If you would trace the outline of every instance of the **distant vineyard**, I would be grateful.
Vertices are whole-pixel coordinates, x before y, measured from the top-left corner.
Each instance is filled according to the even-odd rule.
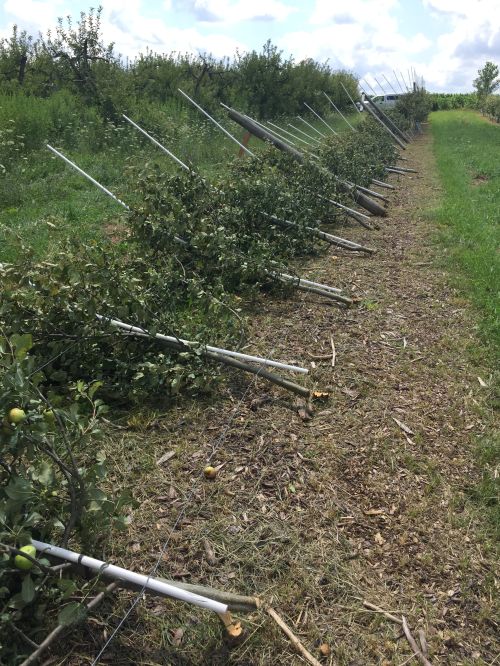
[[[500,95],[489,95],[481,105],[476,93],[453,93],[449,94],[441,93],[434,93],[430,95],[433,111],[458,109],[466,108],[471,109],[476,109],[496,122],[500,122]]]
[[[433,111],[442,110],[446,110],[466,108],[471,108],[475,109],[478,108],[478,99],[476,93],[433,93],[429,96],[431,97],[432,109]]]

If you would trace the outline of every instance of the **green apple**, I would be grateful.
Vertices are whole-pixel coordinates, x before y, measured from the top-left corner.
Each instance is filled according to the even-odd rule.
[[[24,410],[20,408],[12,408],[9,412],[8,417],[8,421],[13,424],[18,424],[22,422],[26,418],[26,414]]]
[[[50,409],[43,412],[43,418],[46,424],[51,426],[55,424],[55,420],[56,420],[53,410]]]
[[[14,561],[15,565],[18,569],[25,570],[30,570],[34,565],[34,563],[21,555],[16,555]],[[29,544],[20,548],[19,550],[34,558],[36,557],[36,549],[33,545]]]

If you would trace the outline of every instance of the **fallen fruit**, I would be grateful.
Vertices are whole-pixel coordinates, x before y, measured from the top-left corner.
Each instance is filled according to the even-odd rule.
[[[329,645],[330,644],[324,643],[320,645],[319,649],[320,653],[324,656],[329,656],[331,653],[331,649]]]
[[[34,565],[34,563],[21,555],[16,555],[14,561],[15,566],[19,569],[24,570],[30,570]],[[35,558],[36,554],[36,549],[33,545],[29,544],[20,548],[19,550],[34,558]]]
[[[204,474],[205,478],[210,479],[215,479],[217,475],[217,470],[212,466],[206,466],[204,470]]]
[[[24,410],[19,408],[13,408],[9,411],[8,418],[9,422],[13,424],[18,424],[22,422],[26,417],[26,414]]]

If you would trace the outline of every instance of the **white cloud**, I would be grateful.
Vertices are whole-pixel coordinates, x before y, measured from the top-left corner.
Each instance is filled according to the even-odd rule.
[[[478,0],[474,2],[462,0],[423,0],[425,6],[431,10],[445,16],[449,22],[449,29],[440,36],[437,41],[435,54],[425,68],[426,78],[440,90],[471,90],[473,80],[477,75],[477,70],[483,66],[486,60],[500,61],[500,18],[498,0]]]
[[[6,0],[2,6],[6,14],[12,17],[12,24],[17,23],[21,29],[24,29],[31,33],[37,34],[38,30],[44,31],[55,24],[57,17],[64,13],[64,3],[60,0]]]
[[[332,2],[332,0],[316,0],[314,9],[311,16],[310,21],[313,24],[323,25],[327,23],[335,22],[342,23],[346,17],[350,18],[357,23],[367,24],[371,23],[374,27],[381,24],[384,19],[393,21],[389,11],[398,5],[398,0],[377,0],[377,3],[370,0],[358,0],[340,1]]]
[[[296,11],[296,9],[278,0],[254,0],[250,2],[246,0],[174,0],[174,6],[185,11],[190,11],[196,19],[201,22],[233,24],[242,21],[254,20],[271,21],[283,21],[291,14]]]
[[[416,58],[431,46],[431,42],[422,32],[418,32],[409,39],[402,36],[398,22],[393,13],[398,4],[397,0],[360,0],[338,1],[334,3],[329,0],[317,0],[309,22],[309,26],[300,31],[289,33],[279,41],[280,46],[295,55],[297,59],[313,57],[321,61],[328,60],[333,67],[342,67],[353,71],[376,86],[375,77],[387,88],[381,74],[392,77],[392,69],[396,67],[405,71],[413,65]]]
[[[102,0],[103,9],[101,25],[105,43],[113,42],[117,53],[132,58],[148,48],[154,52],[169,53],[173,51],[184,53],[210,53],[217,57],[221,57],[234,54],[237,49],[245,51],[246,45],[221,31],[215,31],[210,34],[203,34],[196,28],[180,28],[170,25],[162,18],[145,18],[141,0],[129,0],[125,3],[121,0]],[[23,28],[34,34],[54,27],[59,16],[65,16],[69,13],[62,0],[23,0],[19,3],[14,0],[5,0],[4,9],[13,18],[12,23],[18,23]],[[12,28],[10,24],[5,36],[10,35]]]
[[[473,79],[486,60],[500,61],[500,7],[497,0],[421,0],[428,12],[429,22],[439,19],[439,25],[445,25],[443,32],[433,44],[425,34],[425,28],[408,38],[403,35],[394,10],[401,16],[404,6],[396,0],[316,0],[307,27],[287,34],[279,40],[279,45],[299,58],[310,57],[329,61],[334,67],[343,66],[357,73],[376,87],[374,76],[387,88],[381,77],[382,72],[391,79],[392,69],[402,70],[405,74],[413,67],[424,77],[430,90],[471,90]]]
[[[233,53],[238,49],[246,48],[241,42],[220,32],[215,32],[211,34],[203,34],[195,28],[179,28],[168,25],[165,20],[148,18],[141,15],[139,0],[135,0],[124,5],[120,0],[106,0],[104,4],[102,28],[106,41],[111,41],[115,43],[115,50],[123,55],[132,58],[147,48],[155,52],[164,53],[176,52],[187,53],[210,53],[217,57],[222,57]]]

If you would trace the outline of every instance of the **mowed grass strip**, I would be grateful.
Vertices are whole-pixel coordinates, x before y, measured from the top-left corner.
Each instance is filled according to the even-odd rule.
[[[442,111],[431,114],[430,119],[438,168],[444,192],[441,205],[435,212],[435,218],[441,226],[440,238],[447,248],[448,264],[457,287],[479,308],[482,316],[481,329],[491,357],[491,368],[495,367],[500,357],[500,169],[500,128],[474,112],[464,111]]]
[[[500,436],[497,424],[498,400],[494,393],[498,390],[500,348],[500,125],[496,125],[472,111],[442,111],[431,114],[430,119],[439,174],[443,189],[442,205],[432,214],[441,226],[440,240],[448,250],[446,262],[455,286],[473,303],[480,313],[480,330],[484,344],[472,350],[492,371],[487,383],[491,398],[488,403],[488,427],[483,436],[478,439],[476,451],[477,462],[483,470],[483,480],[470,489],[469,496],[485,512],[494,535],[500,536],[500,523],[499,482],[497,472],[500,459]]]

